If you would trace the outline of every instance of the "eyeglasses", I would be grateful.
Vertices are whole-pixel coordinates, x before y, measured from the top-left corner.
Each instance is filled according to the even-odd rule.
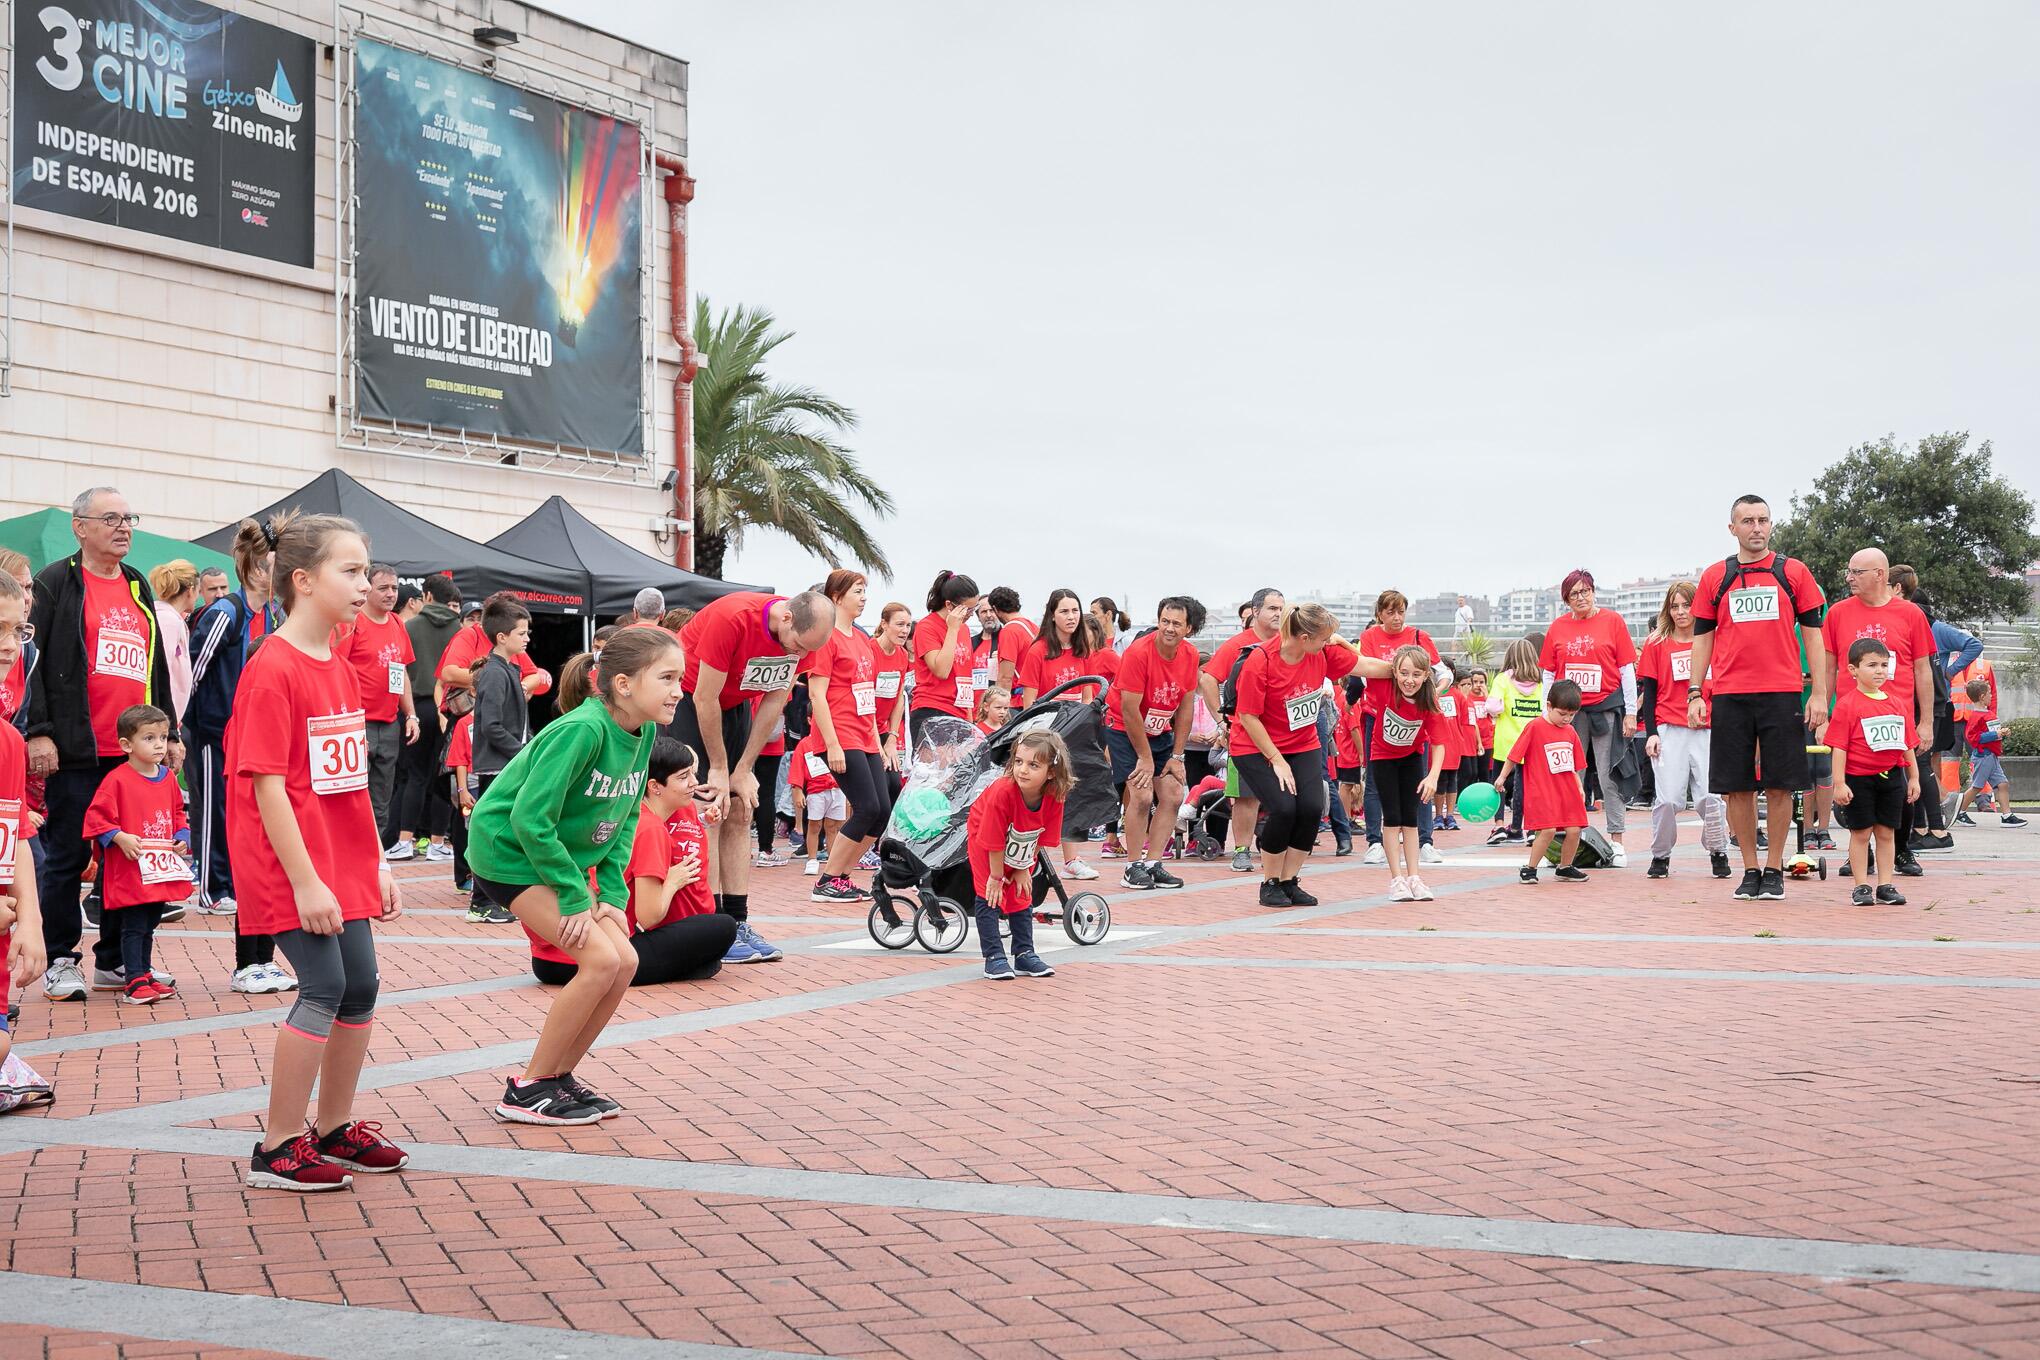
[[[1578,587],[1565,598],[1571,600],[1593,597],[1596,593],[1593,587]]]
[[[124,527],[131,529],[139,525],[142,516],[132,512],[124,514],[111,512],[97,516],[73,515],[74,520],[88,521],[99,524],[110,530]]]
[[[0,625],[0,639],[4,639],[10,636],[14,637],[24,644],[33,640],[35,636],[35,627],[29,623],[23,623],[10,627]]]
[[[1886,569],[1872,567],[1860,568],[1847,567],[1844,574],[1849,577],[1854,577],[1872,574]]]

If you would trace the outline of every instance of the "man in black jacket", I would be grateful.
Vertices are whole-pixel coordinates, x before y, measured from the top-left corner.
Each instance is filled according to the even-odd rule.
[[[48,964],[43,989],[49,999],[83,1001],[87,990],[79,948],[83,928],[79,885],[91,851],[82,829],[85,814],[105,774],[123,760],[114,727],[119,713],[131,704],[153,704],[171,716],[169,763],[181,768],[184,752],[150,588],[144,576],[124,564],[138,519],[117,489],[97,486],[75,498],[71,523],[80,551],[45,568],[34,580],[31,619],[42,655],[29,684],[24,723],[30,772],[46,776],[47,819],[39,836],[47,845],[40,887]],[[109,952],[103,940],[95,946],[95,979],[117,987],[121,964],[117,944]]]

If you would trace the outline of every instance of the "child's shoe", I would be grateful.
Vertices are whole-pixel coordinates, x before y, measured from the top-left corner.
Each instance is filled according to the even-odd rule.
[[[1906,897],[1899,891],[1895,885],[1884,885],[1877,888],[1875,894],[1875,900],[1878,905],[1905,905],[1907,901]]]
[[[1533,865],[1524,865],[1519,868],[1519,881],[1524,884],[1535,885],[1538,881],[1538,868]]]
[[[989,980],[998,981],[1014,980],[1017,975],[1012,964],[1003,953],[986,959],[984,966],[984,977]]]
[[[342,1168],[324,1159],[312,1134],[308,1131],[266,1153],[257,1143],[245,1181],[251,1187],[306,1192],[334,1191],[349,1188],[352,1177]]]
[[[1412,875],[1408,878],[1407,883],[1412,900],[1423,901],[1430,901],[1435,900],[1435,895],[1419,876]]]
[[[1555,874],[1556,879],[1562,882],[1583,882],[1588,881],[1588,874],[1574,865],[1560,865]]]
[[[1874,893],[1872,887],[1868,885],[1857,885],[1851,891],[1851,904],[1858,907],[1871,906],[1874,902]]]
[[[1395,902],[1405,902],[1413,900],[1413,895],[1408,878],[1397,877],[1392,879],[1390,886],[1390,901]]]
[[[1054,976],[1054,969],[1036,953],[1030,950],[1013,960],[1013,966],[1021,976],[1035,978],[1045,978]]]
[[[321,1157],[328,1162],[348,1170],[374,1174],[394,1172],[408,1163],[408,1155],[380,1136],[380,1123],[354,1120],[337,1128],[320,1139],[317,1146]]]

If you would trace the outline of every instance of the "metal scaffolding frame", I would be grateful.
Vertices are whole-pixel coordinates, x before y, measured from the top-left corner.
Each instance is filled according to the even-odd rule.
[[[653,216],[655,109],[651,102],[527,65],[497,53],[478,58],[471,43],[351,8],[335,0],[335,326],[336,436],[338,447],[364,453],[388,453],[440,462],[513,466],[524,471],[583,480],[653,483],[657,433],[655,336],[656,259]],[[356,328],[358,232],[355,43],[364,38],[484,75],[574,107],[636,124],[640,132],[640,221],[639,242],[640,414],[645,451],[635,455],[519,440],[488,432],[366,419],[360,413]]]

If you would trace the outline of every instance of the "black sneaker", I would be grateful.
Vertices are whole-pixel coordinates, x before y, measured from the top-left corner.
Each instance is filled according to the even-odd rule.
[[[1761,874],[1759,897],[1764,900],[1782,900],[1784,896],[1784,877],[1781,869],[1765,868]]]
[[[1519,868],[1519,879],[1521,883],[1535,885],[1538,880],[1538,869],[1534,866],[1526,865]]]
[[[1261,907],[1280,908],[1287,908],[1293,905],[1283,885],[1277,881],[1264,879],[1260,885],[1258,903]]]
[[[1945,831],[1939,832],[1929,832],[1918,848],[1923,850],[1934,851],[1948,851],[1956,848],[1952,835]]]
[[[579,1125],[595,1123],[603,1117],[601,1111],[581,1102],[558,1077],[546,1077],[521,1085],[514,1079],[507,1080],[504,1095],[492,1112],[499,1121],[544,1125]]]
[[[1842,878],[1853,878],[1851,865],[1845,858],[1841,863],[1839,868],[1838,875]]]
[[[1755,900],[1761,896],[1762,876],[1758,869],[1746,869],[1741,881],[1733,895],[1736,900]]]
[[[1967,811],[1958,811],[1952,820],[1954,825],[1966,827],[1973,827],[1977,824]]]
[[[1857,885],[1852,889],[1851,898],[1851,904],[1855,906],[1869,906],[1873,904],[1874,897],[1872,888],[1868,885]]]
[[[1709,855],[1712,875],[1719,879],[1731,878],[1733,871],[1728,856],[1721,852],[1714,852]]]
[[[1757,848],[1760,850],[1767,849],[1769,844],[1767,831],[1763,829],[1759,829],[1757,836]]]
[[[1335,857],[1350,857],[1353,853],[1353,842],[1349,839],[1337,843],[1335,850]]]
[[[1491,847],[1507,843],[1509,839],[1509,834],[1506,828],[1497,827],[1488,834],[1485,844]]]
[[[351,1186],[351,1176],[337,1164],[327,1161],[320,1152],[317,1141],[309,1131],[266,1152],[257,1142],[244,1183],[254,1188],[277,1189],[302,1193],[344,1190]]]
[[[103,899],[95,882],[92,889],[81,901],[81,907],[86,923],[95,929],[100,928],[102,921]]]
[[[1314,906],[1319,904],[1319,899],[1302,888],[1299,879],[1293,877],[1277,885],[1285,892],[1289,904],[1297,906]]]
[[[507,908],[491,901],[485,906],[481,921],[490,924],[508,924],[514,922],[516,918]]]
[[[820,902],[839,902],[850,903],[865,900],[868,895],[856,887],[846,875],[821,876],[810,893],[810,900]]]
[[[1653,879],[1662,879],[1669,876],[1669,857],[1653,857],[1650,862],[1646,876]]]
[[[1158,889],[1177,889],[1185,886],[1184,881],[1167,870],[1161,864],[1147,865],[1151,887]]]
[[[2020,828],[2027,825],[2027,820],[2014,813],[2006,813],[2000,817],[2000,825],[2009,828]]]
[[[1133,861],[1128,864],[1122,875],[1121,886],[1132,890],[1152,890],[1155,886],[1150,867],[1143,861]]]
[[[1554,875],[1557,880],[1563,882],[1587,882],[1590,876],[1575,865],[1561,865],[1556,870]]]
[[[1897,876],[1912,877],[1920,877],[1924,875],[1924,868],[1912,853],[1894,854],[1894,872]]]
[[[621,1112],[623,1107],[617,1102],[601,1095],[574,1077],[571,1072],[561,1074],[558,1080],[563,1088],[583,1105],[597,1110],[601,1119],[612,1118]]]
[[[1880,905],[1905,905],[1907,901],[1906,897],[1893,885],[1884,885],[1877,888],[1875,894],[1875,902]]]

